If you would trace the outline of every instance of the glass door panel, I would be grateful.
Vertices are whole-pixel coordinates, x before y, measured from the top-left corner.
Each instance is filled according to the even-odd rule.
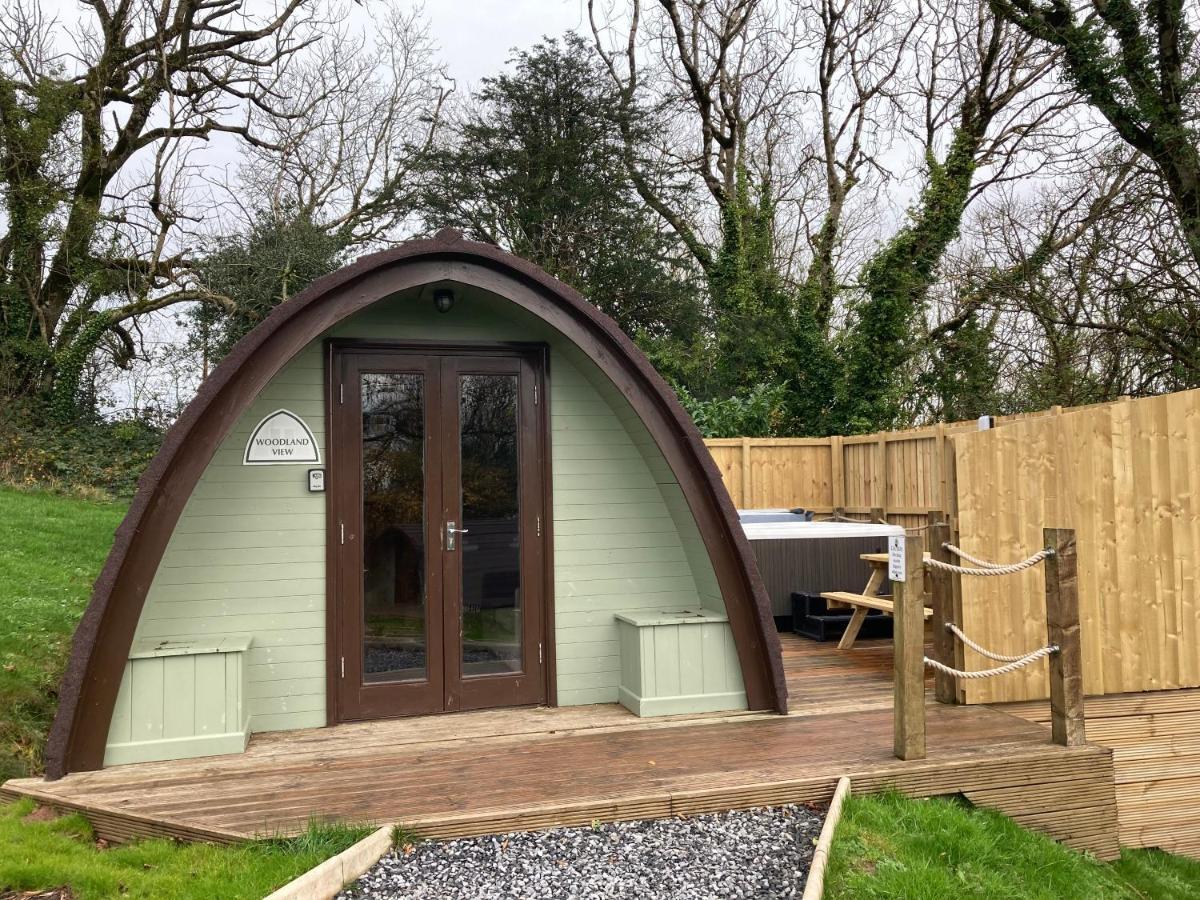
[[[461,507],[461,660],[463,677],[505,674],[522,671],[522,627],[518,376],[514,374],[462,374],[458,376]]]
[[[360,377],[361,405],[363,534],[362,607],[362,683],[367,684],[426,680],[428,676],[428,628],[425,550],[425,386],[422,374],[399,372],[361,372]]]

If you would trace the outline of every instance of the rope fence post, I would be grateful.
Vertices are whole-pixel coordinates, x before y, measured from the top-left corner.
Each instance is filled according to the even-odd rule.
[[[951,578],[958,577],[950,572],[930,566],[924,574],[930,585],[932,616],[933,644],[933,658],[950,667],[956,667],[954,638],[946,624],[955,621]],[[950,526],[942,510],[930,510],[927,517],[926,548],[932,559],[948,563],[952,562],[951,554],[943,545],[950,541]],[[938,702],[952,704],[957,701],[957,688],[953,677],[939,670],[935,670],[935,697]]]
[[[961,574],[952,571],[950,579],[950,605],[953,612],[951,621],[958,623],[962,619],[964,607],[963,598],[963,583]],[[958,521],[955,517],[948,519],[949,542],[956,546],[961,546],[961,539],[958,527]],[[966,692],[965,685],[960,681],[956,681],[954,687],[956,703],[966,704]],[[956,643],[954,652],[955,668],[961,668],[965,667],[965,652]]]
[[[1052,741],[1065,746],[1076,746],[1085,743],[1084,697],[1077,575],[1077,549],[1074,529],[1044,528],[1044,546],[1055,552],[1045,560],[1046,615],[1048,643],[1058,647],[1058,652],[1049,657],[1049,676]]]
[[[892,579],[894,630],[894,752],[896,757],[903,760],[922,759],[926,757],[926,729],[924,691],[924,649],[923,546],[921,541],[905,537],[892,537],[890,541],[900,540],[904,568],[903,579]]]

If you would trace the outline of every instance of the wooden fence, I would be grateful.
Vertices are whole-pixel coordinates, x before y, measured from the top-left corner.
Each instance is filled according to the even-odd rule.
[[[706,442],[738,508],[804,507],[823,514],[842,507],[848,514],[863,518],[882,508],[890,521],[908,525],[923,519],[927,509],[947,506],[949,493],[946,438],[951,425],[917,431],[828,438],[711,439]]]
[[[1086,693],[1095,695],[1200,686],[1200,599],[1197,595],[1200,553],[1200,390],[1065,412],[1045,420],[1015,423],[989,432],[955,436],[960,542],[995,560],[1018,558],[1039,545],[1041,524],[1059,524],[1076,529],[1079,551],[1079,589]],[[994,584],[964,584],[962,616],[967,633],[984,633],[1000,653],[1012,652],[1044,632],[1041,586],[1035,576],[1027,576],[1018,589]],[[1043,696],[1044,672],[1033,666],[1016,676],[972,684],[965,697],[970,702],[1034,699]],[[968,654],[968,667],[979,663]]]
[[[954,509],[954,461],[949,436],[979,430],[977,421],[942,424],[909,430],[823,438],[730,438],[705,440],[737,508],[792,508],[801,506],[823,514],[840,507],[853,516],[864,518],[881,509],[890,522],[911,526],[923,523],[928,509]],[[1056,414],[1057,409],[994,419],[997,425],[1046,417]]]
[[[911,527],[922,525],[928,509],[947,510],[964,549],[1004,563],[1023,558],[1041,545],[1043,527],[1075,528],[1079,551],[1079,592],[1086,694],[1090,695],[1200,687],[1200,390],[996,420],[996,428],[980,432],[975,422],[898,432],[820,439],[720,439],[707,442],[738,507],[805,507],[824,512],[839,506],[863,518],[882,507],[889,521]],[[1045,637],[1045,596],[1040,574],[1035,571],[1004,579],[966,579],[959,622],[968,634],[997,653],[1014,654],[1041,645]],[[959,695],[967,702],[994,702],[1045,698],[1047,679],[1044,663],[1003,678],[965,682]],[[967,651],[967,668],[985,668],[985,660]]]

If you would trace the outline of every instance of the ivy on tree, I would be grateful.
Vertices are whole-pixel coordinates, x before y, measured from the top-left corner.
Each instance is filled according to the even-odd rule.
[[[1035,37],[1062,49],[1063,67],[1077,90],[1103,115],[1123,140],[1150,159],[1161,175],[1194,259],[1200,264],[1200,101],[1200,65],[1197,60],[1195,31],[1188,20],[1183,0],[1107,0],[1088,5],[1091,11],[1083,16],[1069,0],[991,0],[993,10]]]

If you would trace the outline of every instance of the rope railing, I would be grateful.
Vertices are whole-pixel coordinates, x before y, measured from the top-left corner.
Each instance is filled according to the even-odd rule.
[[[943,525],[947,523],[937,522],[931,522],[919,526],[905,527],[905,533],[914,535],[922,533],[932,528],[944,526]]]
[[[981,655],[994,661],[1003,662],[1015,662],[1028,654],[1019,654],[1010,656],[996,653],[986,649],[972,640],[960,629],[954,623],[946,622],[946,629],[960,640],[968,647]]]
[[[924,665],[956,678],[976,679],[993,677],[1010,673],[1024,667],[1039,659],[1056,653],[1060,648],[1056,645],[1048,645],[1024,654],[1010,656],[990,651],[974,641],[952,622],[945,622],[946,629],[971,649],[985,657],[1006,664],[992,669],[971,671],[956,669],[937,660],[924,656]]]
[[[1016,563],[995,562],[972,555],[952,543],[953,525],[942,510],[930,510],[926,525],[906,529],[911,534],[904,543],[904,576],[892,582],[895,617],[895,656],[894,753],[903,760],[924,758],[926,749],[925,708],[925,673],[935,672],[934,689],[939,703],[961,703],[981,689],[984,696],[1005,696],[1011,693],[999,685],[985,684],[986,680],[1013,673],[1047,659],[1052,741],[1063,746],[1078,746],[1085,741],[1077,583],[1077,551],[1074,530],[1061,528],[1042,528],[1043,548]],[[994,577],[1022,572],[1044,562],[1047,645],[1019,655],[1000,654],[971,639],[953,620],[960,576]],[[933,647],[926,656],[921,609],[930,605],[937,624]],[[983,668],[971,671],[955,660],[959,646],[984,657]]]
[[[1003,568],[1005,564],[996,563],[973,556],[962,549],[953,544],[947,542],[942,545],[952,553],[976,566],[984,568]],[[1029,559],[1038,557],[1038,561],[1043,558],[1047,558],[1055,553],[1053,548],[1046,547]]]
[[[927,657],[923,657],[925,665],[953,677],[964,679],[980,679],[1004,675],[1020,669],[1039,659],[1049,656],[1059,651],[1059,647],[1055,645],[1049,645],[1037,649],[1026,655],[1004,665],[992,669],[971,671],[959,670]]]
[[[943,543],[943,547],[961,558],[973,563],[975,567],[961,566],[930,558],[925,560],[925,564],[937,569],[972,576],[997,576],[1013,574],[1031,568],[1054,554],[1052,548],[1043,548],[1026,559],[1015,563],[1001,564],[979,559],[968,554],[952,544]]]

